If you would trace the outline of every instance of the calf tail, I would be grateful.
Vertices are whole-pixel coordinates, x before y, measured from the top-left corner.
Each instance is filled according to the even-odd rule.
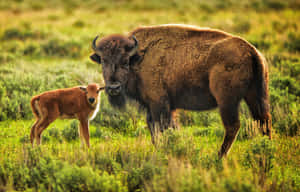
[[[39,98],[40,100],[39,96],[34,96],[31,100],[31,101],[30,105],[31,103],[31,108],[33,113],[36,118],[39,118],[40,114],[39,113],[38,107],[39,103]]]
[[[40,100],[39,96],[34,96],[31,100],[30,105],[31,103],[31,108],[33,113],[36,118],[36,122],[34,124],[31,129],[30,138],[30,140],[33,147],[34,139],[36,136],[36,126],[38,125],[41,113],[40,115],[39,110],[39,98]]]

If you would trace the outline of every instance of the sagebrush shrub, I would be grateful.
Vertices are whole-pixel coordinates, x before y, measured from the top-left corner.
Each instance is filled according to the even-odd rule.
[[[267,176],[267,174],[269,174],[271,170],[274,166],[275,155],[276,149],[275,145],[273,141],[266,137],[260,137],[255,139],[254,139],[247,150],[244,156],[244,165],[247,167],[251,167],[255,172],[256,173],[260,175],[259,182],[262,186],[264,184]]]
[[[80,58],[82,55],[82,46],[80,43],[73,40],[68,41],[61,39],[54,38],[47,41],[48,42],[43,42],[40,46],[40,51],[41,51],[40,55],[44,56],[59,57],[66,57],[66,56],[74,58]]]
[[[118,173],[119,170],[120,172],[121,165],[112,158],[112,156],[109,156],[111,155],[107,153],[103,154],[98,153],[94,153],[92,157],[91,158],[91,164],[97,169],[108,172],[110,174],[114,174]]]
[[[64,129],[62,131],[62,135],[65,140],[69,141],[76,140],[78,138],[79,138],[78,126],[78,121],[76,120],[72,120],[70,124],[64,127]]]
[[[34,31],[30,29],[11,28],[10,28],[9,28],[5,30],[1,37],[1,40],[9,40],[16,39],[20,40],[33,39],[41,39],[46,37],[46,34],[44,32],[38,31]]]
[[[300,35],[292,32],[291,31],[288,35],[288,41],[285,42],[285,47],[288,48],[289,51],[294,52],[299,52],[300,50]]]

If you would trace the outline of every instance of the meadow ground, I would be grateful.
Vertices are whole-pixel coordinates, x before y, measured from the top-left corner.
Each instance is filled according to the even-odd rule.
[[[46,3],[32,0],[0,1],[0,191],[179,191],[300,191],[300,120],[299,116],[300,112],[300,2],[293,0],[284,1],[274,0],[255,1],[237,0],[226,1],[216,0],[205,3],[196,0],[186,1],[146,1],[134,0],[112,1],[104,0],[100,2],[89,0],[82,2],[78,0],[61,1],[57,0],[50,0]],[[252,120],[244,102],[240,106],[241,126],[239,134],[227,158],[218,161],[217,152],[222,142],[224,130],[217,110],[202,112],[179,111],[180,130],[169,130],[160,137],[158,146],[154,147],[151,143],[150,134],[146,127],[144,111],[138,111],[134,104],[128,106],[126,111],[117,111],[109,105],[106,97],[103,93],[100,112],[91,124],[91,146],[89,150],[80,147],[77,130],[78,126],[76,120],[57,120],[43,133],[43,146],[33,149],[29,143],[29,133],[34,120],[29,106],[31,96],[47,90],[74,86],[95,82],[102,83],[101,66],[97,65],[89,60],[92,39],[98,34],[102,36],[114,33],[125,33],[143,25],[154,25],[167,23],[180,23],[220,29],[243,37],[257,47],[266,57],[269,64],[270,78],[270,93],[273,133],[273,141],[261,136],[257,126]]]

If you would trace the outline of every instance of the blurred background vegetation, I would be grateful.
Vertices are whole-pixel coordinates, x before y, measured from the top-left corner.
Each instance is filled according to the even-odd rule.
[[[199,191],[209,189],[213,191],[298,191],[300,187],[299,153],[300,101],[300,0],[213,0],[209,1],[195,0],[100,0],[50,0],[46,1],[30,0],[0,0],[0,155],[0,189],[23,190],[31,189],[57,191],[134,191]],[[155,148],[151,145],[143,111],[139,111],[135,104],[128,106],[126,111],[121,112],[111,108],[104,93],[102,95],[100,112],[91,124],[92,149],[88,152],[79,148],[76,121],[57,121],[50,126],[43,136],[44,148],[34,150],[29,147],[28,138],[33,119],[29,103],[32,96],[47,90],[69,87],[95,82],[102,83],[101,67],[89,60],[92,39],[98,34],[102,36],[114,33],[126,33],[139,26],[165,24],[168,23],[180,23],[220,29],[244,38],[257,47],[265,56],[269,64],[270,78],[270,95],[274,142],[259,136],[256,123],[252,121],[246,105],[242,103],[240,110],[242,125],[236,142],[228,160],[221,162],[216,159],[216,151],[222,141],[224,130],[217,110],[202,112],[179,111],[179,117],[182,127],[179,132],[167,132],[162,139],[161,146]]]

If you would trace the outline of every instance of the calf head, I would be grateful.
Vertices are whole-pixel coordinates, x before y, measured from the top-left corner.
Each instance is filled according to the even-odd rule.
[[[95,84],[90,84],[86,87],[81,87],[79,88],[85,92],[87,101],[92,108],[95,108],[97,104],[100,101],[98,101],[100,97],[99,96],[99,92],[105,88],[103,87],[99,87],[99,85]]]
[[[105,90],[108,95],[108,98],[113,107],[121,108],[125,106],[125,88],[128,81],[129,75],[129,71],[131,66],[134,62],[139,57],[137,53],[138,47],[138,42],[134,36],[128,37],[120,35],[110,35],[110,36],[103,38],[97,43],[98,36],[93,40],[92,47],[95,53],[90,56],[91,60],[100,64],[102,64],[102,70],[104,79],[106,86]]]

